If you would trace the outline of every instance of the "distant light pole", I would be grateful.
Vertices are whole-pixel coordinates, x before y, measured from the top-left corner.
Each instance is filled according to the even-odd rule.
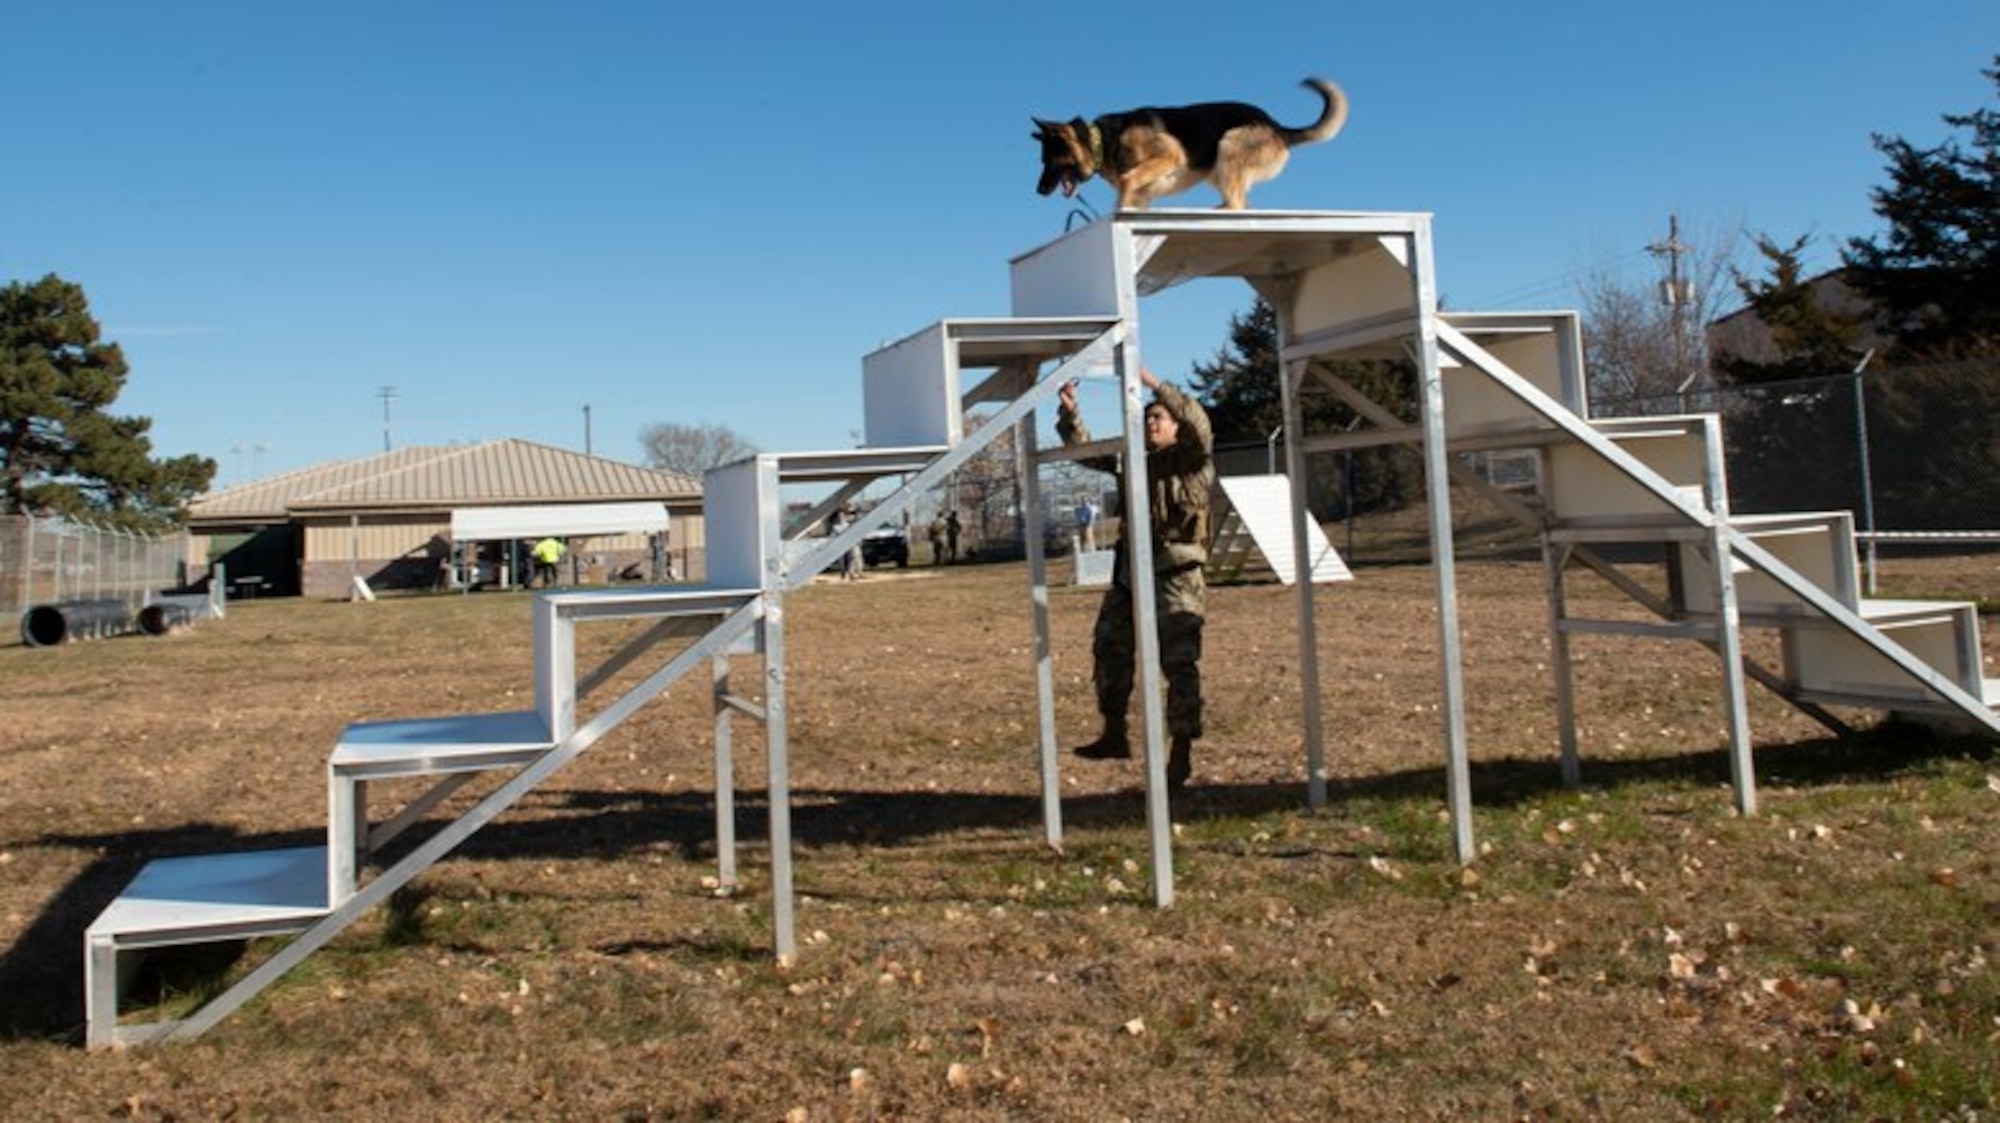
[[[378,388],[377,394],[382,403],[383,417],[383,451],[388,452],[392,449],[391,430],[391,405],[397,396],[396,387],[384,385]]]
[[[262,467],[262,455],[271,448],[268,443],[259,441],[250,443],[236,442],[231,447],[231,452],[238,455],[250,454],[251,460],[251,469],[248,477],[253,480],[261,477]]]

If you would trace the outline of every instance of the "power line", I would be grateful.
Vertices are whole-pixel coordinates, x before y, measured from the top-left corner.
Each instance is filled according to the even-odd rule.
[[[1558,293],[1572,293],[1583,288],[1597,272],[1618,267],[1646,254],[1647,250],[1639,249],[1626,252],[1586,268],[1574,269],[1549,277],[1495,293],[1485,294],[1464,307],[1477,310],[1500,309],[1530,299]]]

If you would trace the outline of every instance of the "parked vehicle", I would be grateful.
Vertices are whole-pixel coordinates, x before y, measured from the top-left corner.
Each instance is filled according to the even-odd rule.
[[[908,567],[910,557],[909,541],[905,530],[897,527],[888,527],[871,532],[863,537],[862,544],[863,562],[869,566],[880,566],[893,564],[899,567]]]

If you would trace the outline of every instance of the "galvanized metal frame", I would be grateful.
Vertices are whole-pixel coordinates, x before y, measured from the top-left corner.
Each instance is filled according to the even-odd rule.
[[[599,714],[579,726],[556,747],[521,770],[447,826],[418,845],[312,924],[250,973],[188,1017],[146,1033],[144,1039],[191,1040],[219,1022],[389,896],[535,788],[687,672],[728,648],[762,619],[765,609],[760,599],[752,599],[734,611],[711,632],[689,646]],[[111,987],[110,1007],[115,1011],[115,958],[111,975],[93,980],[92,1010],[107,1006],[97,988]],[[124,1039],[126,1027],[103,1026],[115,1040]],[[115,957],[115,947],[104,954]]]
[[[1293,479],[1303,478],[1306,445],[1298,392],[1314,358],[1377,320],[1400,329],[1417,324],[1414,355],[1422,381],[1424,451],[1432,498],[1432,535],[1441,609],[1443,705],[1454,822],[1461,857],[1471,857],[1469,788],[1447,478],[1449,466],[1443,435],[1441,375],[1433,324],[1437,314],[1429,215],[1343,212],[1225,212],[1156,210],[1124,213],[1064,238],[1109,261],[1111,277],[1063,277],[1048,248],[1016,260],[1016,311],[1051,312],[1060,301],[1117,314],[1130,327],[1118,358],[1127,514],[1146,511],[1139,347],[1139,297],[1195,277],[1234,276],[1247,280],[1272,301],[1286,345],[1281,383],[1287,427],[1287,470]],[[1164,775],[1164,737],[1149,526],[1127,532],[1135,629],[1140,662],[1155,897],[1163,905],[1172,901],[1170,832]],[[1297,281],[1319,266],[1339,261],[1360,246],[1388,251],[1408,278],[1408,297],[1398,308],[1327,331],[1301,333],[1291,316]],[[1302,706],[1309,803],[1321,807],[1327,796],[1313,582],[1297,582]],[[1306,548],[1304,489],[1295,491],[1293,511],[1295,556]],[[1034,290],[1055,273],[1049,294]],[[1265,243],[1273,237],[1287,240],[1281,251]]]
[[[1418,328],[1414,348],[1420,381],[1420,418],[1423,429],[1433,568],[1437,590],[1442,704],[1447,753],[1447,797],[1452,821],[1454,849],[1460,861],[1469,863],[1476,855],[1473,833],[1463,674],[1456,586],[1456,567],[1449,480],[1449,450],[1445,433],[1445,404],[1439,353],[1439,323],[1429,222],[1425,220],[1410,236],[1410,263]]]
[[[1058,740],[1054,712],[1054,675],[1049,608],[1048,577],[1042,509],[1043,493],[1039,476],[1039,440],[1033,411],[1016,423],[1017,476],[1024,481],[1022,501],[1026,510],[1025,531],[1032,630],[1032,656],[1037,702],[1037,758],[1042,797],[1044,842],[1053,849],[1061,849],[1063,834]],[[1021,371],[1023,376],[1032,377],[1032,371]]]
[[[1662,502],[1688,530],[1706,536],[1719,597],[1718,624],[1698,637],[1716,647],[1723,667],[1725,703],[1728,716],[1733,789],[1737,808],[1749,814],[1756,806],[1751,744],[1743,684],[1744,664],[1740,643],[1741,615],[1736,603],[1732,558],[1739,559],[1779,584],[1824,618],[1875,651],[1952,708],[1989,732],[2000,733],[2000,715],[1885,635],[1816,584],[1801,575],[1729,521],[1718,422],[1712,417],[1702,419],[1706,462],[1702,503],[1691,502],[1671,482],[1501,363],[1472,340],[1444,324],[1439,336],[1455,355],[1501,385],[1565,433],[1570,440],[1587,447]],[[1605,528],[1599,538],[1631,537],[1633,529]],[[1566,752],[1574,753],[1574,730],[1565,731]],[[1563,721],[1573,722],[1573,714],[1565,707]],[[1574,620],[1563,626],[1578,631]]]
[[[1089,451],[1123,455],[1132,608],[1138,652],[1154,899],[1165,908],[1174,894],[1138,324],[1138,298],[1195,276],[1243,276],[1268,296],[1279,314],[1287,473],[1298,480],[1315,448],[1394,440],[1422,445],[1437,600],[1447,784],[1455,853],[1469,863],[1474,851],[1449,481],[1463,473],[1451,462],[1442,371],[1445,353],[1491,380],[1547,427],[1530,443],[1578,442],[1657,499],[1679,524],[1649,532],[1701,544],[1715,603],[1713,618],[1653,625],[1575,620],[1568,612],[1562,572],[1572,558],[1616,573],[1587,547],[1630,528],[1545,528],[1543,544],[1565,783],[1580,779],[1569,635],[1594,630],[1697,638],[1720,655],[1737,805],[1747,815],[1756,805],[1743,675],[1779,689],[1774,677],[1743,656],[1733,562],[1742,560],[1834,626],[1858,638],[1951,709],[2000,734],[1967,633],[1956,641],[1986,696],[1977,697],[1892,640],[1730,522],[1718,420],[1701,418],[1704,465],[1699,502],[1483,348],[1470,333],[1566,329],[1521,324],[1519,315],[1449,317],[1439,312],[1428,214],[1150,212],[1125,213],[1074,234],[1109,270],[1067,279],[1026,258],[1016,260],[1016,312],[1063,310],[1064,315],[939,323],[926,340],[947,349],[941,385],[955,391],[960,366],[995,365],[999,372],[948,403],[942,431],[945,445],[757,456],[739,467],[752,481],[724,489],[755,504],[753,545],[754,587],[544,595],[536,603],[536,711],[552,744],[460,745],[450,760],[331,764],[329,851],[265,852],[274,861],[327,860],[326,909],[278,907],[234,922],[89,933],[85,944],[90,1045],[198,1036],[526,794],[694,667],[709,662],[714,721],[718,875],[725,890],[737,887],[732,716],[741,713],[766,725],[774,944],[781,964],[796,956],[784,598],[1006,431],[1015,433],[1024,473],[1045,840],[1059,848],[1062,826],[1039,478],[1029,465],[1083,454],[1077,448],[1040,450],[1033,420],[1066,379],[1107,365],[1119,383],[1121,436]],[[118,955],[135,948],[294,932],[297,936],[228,990],[182,1021],[120,1027],[116,1021]],[[1409,426],[1313,364],[1317,355],[1399,344],[1417,368],[1419,419]],[[1295,299],[1314,270],[1370,244],[1395,260],[1363,262],[1369,302],[1350,318],[1306,331],[1294,330]],[[469,768],[521,767],[469,809],[364,885],[356,885],[359,858],[441,803],[467,780]],[[1308,802],[1324,805],[1327,774],[1312,580],[1296,581]],[[686,625],[671,618],[693,612],[721,620],[608,706],[582,720],[577,702]],[[1307,437],[1300,391],[1317,373],[1379,429],[1372,434]],[[579,680],[573,629],[582,620],[667,615]],[[364,831],[366,782],[400,774],[444,775],[432,788],[373,831]],[[856,523],[813,543],[797,537],[835,506],[885,475],[904,474],[905,484]],[[834,482],[836,490],[806,517],[784,524],[779,489],[796,481]],[[762,654],[761,706],[731,689],[731,654]],[[972,439],[961,439],[959,411],[974,402],[1007,401]],[[1309,573],[1304,488],[1292,491],[1296,570]],[[1407,275],[1408,305],[1383,300],[1383,281]],[[1556,372],[1567,395],[1583,375],[1566,352]],[[1520,433],[1466,433],[1461,443],[1505,445]],[[1612,580],[1665,617],[1668,607],[1631,582]],[[912,419],[895,408],[869,415],[890,430]],[[1310,235],[1277,253],[1258,237]]]
[[[807,585],[872,530],[888,524],[1002,434],[1031,428],[1036,409],[1056,394],[1065,378],[1103,360],[1120,335],[1114,323],[1077,320],[1078,325],[1091,324],[1091,335],[1079,327],[1069,344],[1077,347],[1038,382],[1017,371],[1019,394],[988,419],[985,425],[946,450],[924,449],[915,458],[906,450],[860,450],[826,453],[759,455],[756,468],[762,515],[775,528],[781,516],[780,492],[785,483],[830,482],[850,488],[857,479],[905,473],[904,483],[874,507],[826,538],[801,543],[796,536],[810,521],[766,537],[764,615],[758,630],[766,657],[763,708],[768,766],[774,945],[780,963],[793,962],[797,949],[790,799],[790,766],[784,626],[786,593]],[[1045,836],[1052,846],[1060,846],[1060,779],[1054,767],[1053,718],[1044,718],[1042,769]],[[1038,690],[1052,688],[1052,672],[1037,664]],[[1021,324],[992,324],[1006,338],[1020,338]],[[1046,614],[1038,618],[1037,649],[1046,652]],[[980,333],[969,333],[990,349],[1005,345]],[[719,745],[727,743],[718,720]]]

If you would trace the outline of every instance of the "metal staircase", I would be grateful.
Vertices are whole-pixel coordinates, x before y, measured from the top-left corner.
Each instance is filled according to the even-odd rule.
[[[1696,640],[1723,657],[1736,803],[1746,814],[1756,808],[1744,695],[1744,676],[1768,688],[1838,733],[1851,730],[1828,706],[1916,715],[2000,735],[2000,681],[1983,678],[1977,607],[1969,603],[1866,599],[1860,596],[1852,515],[1843,512],[1740,516],[1730,513],[1719,416],[1712,414],[1591,421],[1580,389],[1581,349],[1572,315],[1538,314],[1440,315],[1435,328],[1444,360],[1445,437],[1452,452],[1522,450],[1538,459],[1537,488],[1526,498],[1488,487],[1456,464],[1454,478],[1477,486],[1542,536],[1548,577],[1564,776],[1575,783],[1579,771],[1569,639],[1578,634],[1623,634]],[[1590,619],[1569,612],[1563,582],[1572,563],[1594,570],[1657,616],[1656,623]],[[1609,546],[1657,547],[1668,578],[1664,597],[1628,575],[1631,565],[1611,562]],[[1763,667],[1742,654],[1744,628],[1773,629],[1780,640],[1781,666]],[[1390,338],[1408,347],[1411,331],[1373,335],[1358,348],[1321,351],[1314,360],[1381,355]],[[1333,388],[1378,423],[1377,437],[1403,423],[1346,384]],[[1327,368],[1308,363],[1311,377],[1337,381]],[[1370,440],[1335,436],[1326,447]]]
[[[863,357],[866,446],[833,452],[759,454],[713,470],[705,478],[706,584],[543,592],[533,600],[534,704],[530,710],[352,724],[329,754],[326,846],[154,860],[85,931],[89,1046],[194,1037],[216,1024],[685,677],[707,665],[712,689],[717,850],[722,884],[736,884],[732,719],[745,716],[763,725],[768,766],[769,851],[775,954],[794,957],[785,644],[786,599],[874,530],[897,519],[989,443],[1010,432],[1025,463],[1123,452],[1137,632],[1155,902],[1172,903],[1172,874],[1143,450],[1138,350],[1139,299],[1196,278],[1248,280],[1279,311],[1287,433],[1304,434],[1299,398],[1309,383],[1342,396],[1369,425],[1286,442],[1287,475],[1298,480],[1310,452],[1383,443],[1418,444],[1425,458],[1440,626],[1448,796],[1459,857],[1472,854],[1448,480],[1473,480],[1457,453],[1518,448],[1540,464],[1533,494],[1494,496],[1544,540],[1565,776],[1578,773],[1569,636],[1610,631],[1682,637],[1714,647],[1723,666],[1739,805],[1755,807],[1743,678],[1747,675],[1838,727],[1828,705],[1943,715],[2000,734],[2000,683],[1981,678],[1977,615],[1969,604],[1876,602],[1857,595],[1851,521],[1843,514],[1731,517],[1715,416],[1590,421],[1576,317],[1569,313],[1467,315],[1437,310],[1428,215],[1339,212],[1150,211],[1103,219],[1012,261],[1013,317],[942,321]],[[245,977],[184,1018],[142,1025],[119,1023],[119,981],[127,959],[149,949],[271,936],[291,938]],[[1062,838],[1038,473],[1023,473],[1043,821],[1050,846]],[[1123,437],[1078,448],[1039,450],[1035,414],[1068,378],[1110,374],[1119,381]],[[1313,580],[1295,581],[1309,800],[1326,799]],[[1656,624],[1589,620],[1568,611],[1563,582],[1571,564],[1589,565],[1657,614]],[[1335,360],[1388,357],[1409,361],[1417,379],[1418,416],[1401,417],[1338,379]],[[1665,597],[1623,574],[1601,548],[1611,543],[1659,546],[1673,575]],[[595,667],[580,667],[578,629],[609,620],[648,622]],[[896,481],[887,498],[831,536],[808,536],[829,514],[882,481]],[[413,777],[431,785],[377,822],[369,811],[370,784]],[[1784,665],[1758,668],[1742,657],[1742,628],[1778,629]],[[1292,499],[1292,574],[1320,572],[1302,503]],[[497,785],[441,824],[432,822],[455,791],[482,775]],[[756,691],[732,688],[732,657],[761,657]],[[392,839],[423,834],[379,869],[370,865]],[[813,491],[801,514],[784,502],[787,487]],[[970,433],[964,415],[975,405],[993,408]]]
[[[543,592],[533,601],[534,705],[530,710],[357,723],[346,728],[328,758],[328,838],[324,846],[164,858],[149,863],[85,931],[87,1044],[96,1047],[193,1037],[213,1026],[479,830],[680,680],[706,664],[713,674],[717,852],[721,884],[736,885],[731,716],[751,717],[766,726],[775,943],[780,960],[794,956],[787,741],[785,733],[784,600],[874,530],[898,518],[971,456],[1014,426],[1031,427],[1035,407],[1086,366],[1107,363],[1115,322],[1087,318],[943,322],[869,358],[863,366],[870,446],[833,452],[759,454],[710,471],[704,485],[709,579],[703,584]],[[122,972],[136,954],[159,948],[275,936],[292,938],[246,976],[183,1019],[121,1025],[118,1008]],[[595,667],[579,667],[578,629],[612,619],[651,623]],[[826,516],[871,485],[892,477],[902,482],[870,511],[832,535],[810,536]],[[432,781],[419,795],[377,822],[370,819],[369,785],[414,777]],[[498,786],[439,826],[427,820],[467,783],[498,774]],[[760,698],[731,690],[729,659],[761,654]],[[370,874],[370,858],[421,823],[429,832],[398,859]],[[614,700],[592,707],[593,695],[635,667],[646,673]],[[1001,408],[976,433],[965,434],[963,410],[999,401]],[[818,503],[799,515],[782,502],[787,487],[814,490]],[[1052,743],[1046,773],[1051,807],[1055,792]],[[961,394],[960,382],[989,367],[990,373]]]

